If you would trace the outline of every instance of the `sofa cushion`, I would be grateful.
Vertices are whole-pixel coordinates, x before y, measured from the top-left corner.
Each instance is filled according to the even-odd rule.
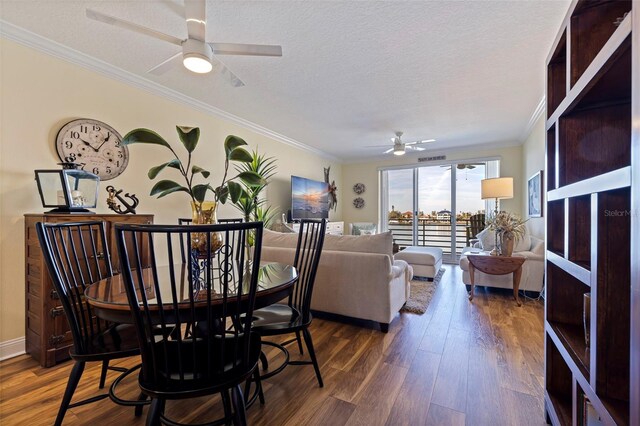
[[[372,235],[361,235],[357,236],[347,235],[340,236],[334,235],[326,235],[324,243],[323,250],[329,250],[368,253],[378,253],[387,255],[393,260],[393,237],[391,231]]]
[[[339,236],[326,234],[323,249],[323,250],[342,251],[368,253],[378,253],[387,255],[393,260],[393,237],[390,231],[378,234],[354,236],[348,235]],[[265,229],[263,235],[263,246],[272,247],[291,248],[295,249],[297,245],[298,234],[276,232]]]
[[[297,247],[298,233],[284,233],[272,231],[265,228],[263,231],[263,246],[273,247],[290,248],[294,249]]]

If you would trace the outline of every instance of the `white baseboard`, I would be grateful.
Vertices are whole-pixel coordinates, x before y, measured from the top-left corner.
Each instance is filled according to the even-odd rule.
[[[21,337],[3,342],[0,342],[0,361],[8,359],[25,353],[25,337]]]

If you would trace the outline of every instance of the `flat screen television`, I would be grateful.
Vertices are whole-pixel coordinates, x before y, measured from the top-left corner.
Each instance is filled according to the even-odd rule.
[[[329,184],[325,182],[317,181],[296,176],[291,176],[291,197],[292,201],[291,220],[310,219],[317,219],[328,218],[329,214]]]

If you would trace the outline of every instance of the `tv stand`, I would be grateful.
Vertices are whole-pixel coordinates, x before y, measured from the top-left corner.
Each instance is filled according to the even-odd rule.
[[[326,227],[326,234],[335,235],[343,235],[344,231],[344,221],[337,221],[335,222],[327,222]],[[293,229],[298,233],[300,224],[299,222],[294,222],[292,223],[288,223],[287,226]]]

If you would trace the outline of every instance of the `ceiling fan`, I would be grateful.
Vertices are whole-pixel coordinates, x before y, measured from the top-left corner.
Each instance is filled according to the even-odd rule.
[[[410,142],[403,142],[401,138],[404,132],[399,131],[395,132],[396,136],[391,139],[393,146],[382,153],[387,154],[393,152],[394,155],[400,156],[405,154],[407,150],[412,151],[424,151],[426,148],[417,145],[435,142],[435,139],[422,140]],[[384,147],[388,145],[377,145],[375,146],[368,146],[371,147]]]
[[[184,0],[187,29],[187,39],[182,39],[127,21],[90,9],[86,9],[86,16],[91,19],[142,34],[180,46],[182,50],[147,72],[156,75],[161,75],[181,62],[189,70],[196,73],[208,73],[215,67],[220,74],[234,87],[244,86],[244,84],[235,74],[230,71],[218,57],[218,55],[271,56],[278,57],[282,56],[282,48],[278,45],[267,45],[205,42],[206,28],[206,0]]]
[[[468,169],[471,170],[475,168],[479,165],[482,165],[482,163],[458,163],[457,165],[456,163],[456,168],[460,170]],[[449,170],[453,167],[450,165],[443,165],[440,167],[447,167],[447,170]]]

